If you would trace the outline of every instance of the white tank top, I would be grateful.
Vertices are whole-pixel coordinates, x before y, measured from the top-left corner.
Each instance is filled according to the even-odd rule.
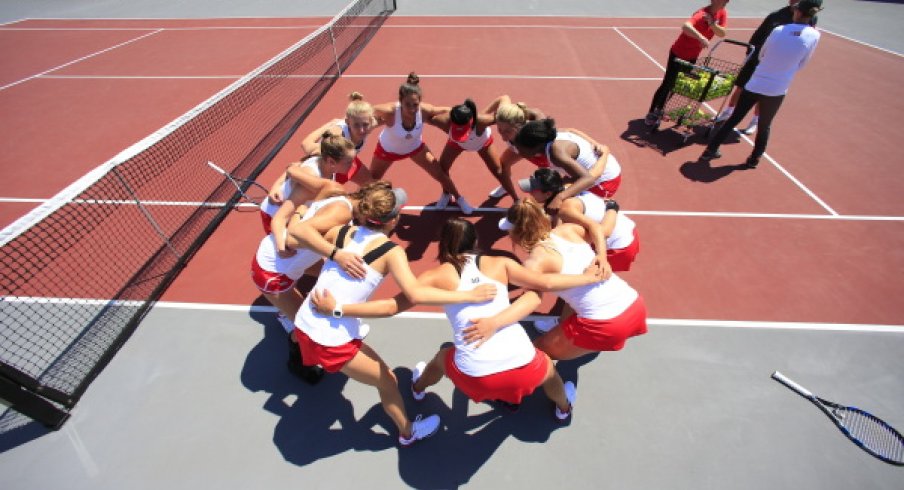
[[[319,167],[320,157],[318,156],[314,156],[303,161],[298,167],[310,169],[315,176],[319,178],[323,178]],[[261,210],[271,217],[273,217],[281,205],[282,204],[275,204],[267,197],[261,202]],[[282,194],[284,199],[287,199],[294,187],[294,182],[292,179],[287,177],[284,182],[282,188]],[[308,205],[310,201],[303,204]]]
[[[311,304],[311,295],[308,295],[296,314],[295,325],[318,344],[325,346],[338,346],[362,337],[360,331],[362,323],[361,319],[353,317],[334,318],[330,315],[323,315]],[[362,279],[351,278],[335,261],[327,260],[314,287],[317,290],[329,290],[339,303],[346,304],[366,302],[370,296],[383,280],[384,276],[372,268],[369,264],[365,264],[366,276]],[[368,243],[385,235],[379,232],[362,227],[358,227],[353,236],[349,236],[343,250],[347,250],[363,255],[363,251]]]
[[[423,124],[421,110],[417,112],[414,127],[409,131],[403,128],[402,118],[400,104],[396,103],[395,109],[394,124],[390,127],[384,127],[379,136],[379,141],[382,148],[388,152],[400,155],[408,154],[419,148],[422,143]]]
[[[332,122],[341,129],[343,137],[354,143],[352,139],[351,134],[347,122],[343,119],[337,119]],[[364,138],[362,139],[361,143],[355,146],[356,155],[366,142],[367,135],[365,134]]]
[[[634,239],[634,230],[636,225],[630,218],[619,212],[616,215],[615,223],[610,235],[607,239],[607,249],[612,250],[623,249],[632,243]],[[604,216],[606,212],[604,199],[588,191],[584,191],[576,197],[582,201],[584,205],[584,215],[596,222],[602,222]]]
[[[606,320],[616,317],[627,309],[638,298],[638,293],[623,280],[613,273],[608,280],[590,285],[559,291],[558,295],[573,308],[578,317],[596,320]],[[552,233],[548,241],[544,242],[548,247],[558,251],[562,258],[563,264],[561,274],[581,274],[594,259],[595,255],[590,246],[585,242],[577,243],[566,240]]]
[[[474,131],[470,131],[468,138],[465,142],[460,143],[453,140],[449,139],[453,144],[459,146],[462,150],[475,152],[484,148],[492,135],[491,129],[488,125],[483,132],[479,135]]]
[[[260,243],[256,256],[258,263],[263,270],[284,274],[294,280],[300,278],[308,268],[323,257],[308,248],[296,249],[296,254],[291,257],[285,258],[279,256],[274,236],[272,233],[264,237]],[[314,216],[319,209],[331,203],[338,201],[344,201],[351,211],[352,203],[345,196],[337,196],[312,203],[300,220],[305,221]]]
[[[469,254],[462,271],[457,290],[470,290],[481,284],[493,284],[497,286],[497,293],[492,301],[478,304],[468,303],[445,305],[444,309],[453,329],[453,339],[456,349],[454,358],[456,366],[465,374],[476,377],[489,375],[523,366],[530,362],[535,356],[535,348],[521,325],[515,322],[500,329],[486,342],[478,348],[473,344],[466,344],[462,337],[462,330],[469,326],[471,319],[492,317],[508,307],[510,303],[508,295],[507,285],[498,282],[481,273],[475,262],[475,256]]]
[[[579,153],[575,160],[579,165],[589,171],[596,163],[598,156],[594,151],[591,143],[585,139],[573,133],[561,131],[557,133],[556,140],[568,141],[577,144]],[[598,185],[606,181],[611,180],[620,175],[621,171],[620,165],[610,151],[603,174],[595,181],[593,185]],[[552,162],[550,154],[553,142],[549,142],[546,147],[545,153],[547,161],[553,168],[560,168]]]

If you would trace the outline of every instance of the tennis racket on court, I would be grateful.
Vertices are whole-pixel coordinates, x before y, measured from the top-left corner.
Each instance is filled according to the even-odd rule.
[[[253,180],[236,177],[210,161],[206,162],[210,168],[217,172],[231,182],[241,196],[243,202],[238,204],[236,208],[250,210],[259,209],[262,202],[269,195],[269,190],[260,184]]]
[[[894,465],[904,466],[904,437],[885,422],[871,414],[858,408],[840,405],[817,396],[777,371],[772,374],[773,378],[812,402],[826,414],[847,437],[868,453],[881,460]]]

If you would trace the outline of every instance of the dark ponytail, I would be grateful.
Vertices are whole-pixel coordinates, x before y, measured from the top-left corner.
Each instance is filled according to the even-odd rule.
[[[527,148],[535,148],[556,140],[557,132],[554,119],[549,118],[527,122],[518,133],[515,139],[514,144]]]
[[[442,263],[451,263],[460,275],[465,264],[466,260],[464,254],[469,253],[476,253],[477,236],[475,226],[470,222],[460,218],[453,218],[445,222],[442,229],[439,243],[438,256],[438,260]]]

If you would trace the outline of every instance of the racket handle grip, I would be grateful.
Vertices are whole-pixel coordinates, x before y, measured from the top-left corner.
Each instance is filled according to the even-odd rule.
[[[805,397],[810,398],[814,396],[810,391],[785,376],[781,372],[775,371],[771,377]]]

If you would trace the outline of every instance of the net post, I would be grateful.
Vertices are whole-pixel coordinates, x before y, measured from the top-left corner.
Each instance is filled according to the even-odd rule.
[[[58,430],[68,418],[70,414],[54,405],[40,396],[27,390],[4,376],[0,374],[0,400],[8,404],[13,409],[20,413],[33,419],[54,430]]]

